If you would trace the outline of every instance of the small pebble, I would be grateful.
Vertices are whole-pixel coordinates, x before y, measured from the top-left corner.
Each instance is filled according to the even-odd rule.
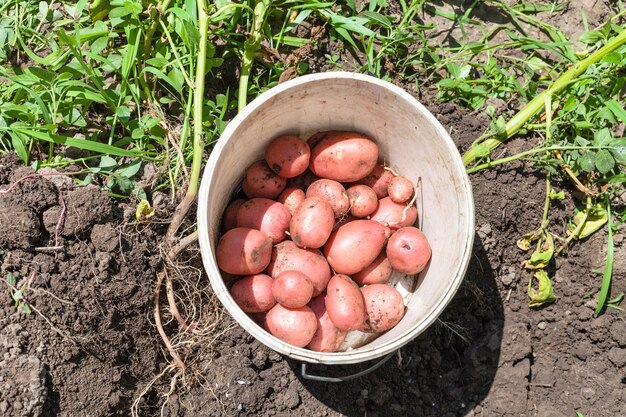
[[[547,326],[547,323],[545,321],[543,321],[541,322],[536,326],[541,330],[545,330]]]

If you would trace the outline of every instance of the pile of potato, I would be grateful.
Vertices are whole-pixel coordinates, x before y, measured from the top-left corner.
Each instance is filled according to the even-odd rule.
[[[217,247],[217,264],[230,284],[231,295],[238,305],[274,336],[292,345],[322,352],[334,352],[340,347],[349,331],[384,332],[395,326],[404,316],[405,308],[402,296],[395,288],[387,284],[393,272],[411,275],[421,272],[430,260],[431,248],[424,234],[416,227],[417,209],[412,200],[415,191],[411,181],[394,173],[378,163],[379,152],[376,142],[356,132],[328,131],[316,133],[306,141],[296,136],[281,136],[273,140],[265,150],[265,159],[253,163],[245,172],[242,189],[247,199],[236,199],[229,204],[222,219],[223,233]]]

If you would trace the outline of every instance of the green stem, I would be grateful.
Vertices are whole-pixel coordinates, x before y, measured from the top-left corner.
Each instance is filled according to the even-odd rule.
[[[267,10],[265,1],[259,1],[254,8],[253,22],[251,32],[244,44],[244,53],[242,59],[242,65],[239,83],[238,100],[238,111],[240,111],[247,105],[247,96],[249,79],[252,69],[255,56],[260,48],[260,44],[263,37],[262,28]]]
[[[516,134],[528,120],[532,118],[543,106],[546,95],[557,95],[567,87],[571,81],[579,76],[586,71],[589,66],[596,63],[609,53],[626,43],[626,28],[620,32],[620,33],[601,48],[596,51],[586,58],[573,65],[566,71],[553,83],[544,91],[535,97],[508,121],[502,134],[497,136],[491,135],[485,135],[477,140],[467,152],[463,156],[463,161],[466,166],[471,164],[477,159],[484,155],[486,149],[492,151],[505,141]]]
[[[169,6],[171,0],[162,0],[151,12],[149,17],[152,21],[144,41],[144,55],[143,60],[144,66],[146,60],[150,58],[150,53],[153,49],[151,46],[152,40],[157,28],[158,28],[162,16]]]
[[[595,311],[595,315],[597,316],[601,313],[605,306],[611,284],[613,267],[614,253],[614,245],[612,231],[611,205],[607,196],[606,207],[607,205],[607,221],[608,231],[607,254],[605,269],[603,274],[603,278],[597,304]]]

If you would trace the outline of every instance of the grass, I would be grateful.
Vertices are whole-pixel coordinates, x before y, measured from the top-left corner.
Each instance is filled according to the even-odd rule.
[[[491,126],[463,156],[470,174],[520,160],[542,169],[547,177],[544,211],[537,213],[538,224],[517,243],[530,252],[527,262],[530,304],[539,307],[556,299],[548,271],[550,264],[576,240],[582,240],[609,224],[608,258],[599,291],[597,315],[609,307],[619,308],[620,296],[610,299],[613,228],[626,221],[626,211],[611,202],[624,189],[626,156],[624,89],[626,78],[626,34],[623,1],[614,2],[614,15],[599,27],[591,28],[581,13],[585,33],[575,40],[549,22],[566,8],[561,2],[507,2],[492,0],[465,2],[466,6],[445,6],[423,0],[399,1],[390,6],[385,0],[332,2],[313,0],[246,1],[162,0],[149,3],[126,0],[62,1],[0,0],[0,153],[15,152],[27,166],[63,168],[77,163],[86,173],[80,181],[99,183],[115,197],[149,201],[154,190],[168,190],[180,204],[167,236],[173,246],[180,226],[196,197],[201,164],[231,118],[253,98],[285,79],[309,71],[310,54],[325,55],[326,68],[342,68],[371,74],[383,79],[434,89],[440,101],[450,101],[491,118]],[[569,182],[579,194],[566,236],[557,234],[547,215],[554,202],[566,197],[551,186],[556,178]],[[493,152],[512,137],[529,138],[526,150],[498,159]],[[146,164],[155,164],[160,176],[155,188],[143,189],[138,179]],[[475,16],[482,6],[503,17],[501,24],[487,24]]]

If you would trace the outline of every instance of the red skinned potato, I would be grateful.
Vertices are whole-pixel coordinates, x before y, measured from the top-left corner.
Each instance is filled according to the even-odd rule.
[[[310,149],[308,143],[296,136],[288,135],[284,135],[276,138],[269,144],[265,151],[265,158],[268,165],[273,171],[282,177],[287,178],[293,178],[303,173],[308,168],[310,156]]]
[[[271,287],[271,291],[275,300],[285,307],[294,308],[302,307],[308,304],[311,299],[314,289],[313,285],[307,276],[301,272],[293,270],[289,270],[281,273],[274,279]]]
[[[350,202],[350,213],[356,217],[361,218],[371,215],[377,208],[379,203],[377,196],[373,189],[365,185],[355,185],[348,188],[347,192]]]
[[[305,198],[305,192],[298,188],[286,188],[278,197],[277,201],[283,204],[289,211],[292,216],[295,210],[299,205]]]
[[[330,268],[325,258],[318,249],[303,249],[296,246],[294,242],[290,241],[284,241],[274,246],[272,250],[271,260],[267,268],[268,273],[275,278],[285,271],[296,270],[301,272],[308,277],[314,287],[313,297],[321,294],[326,288],[327,284],[331,277],[331,273]]]
[[[313,338],[307,346],[310,350],[321,352],[336,352],[339,348],[345,339],[347,332],[338,329],[329,318],[325,304],[325,296],[321,295],[311,300],[309,306],[316,316],[318,323],[317,329],[313,337]]]
[[[403,317],[405,312],[405,308],[402,296],[395,288],[384,284],[373,284],[361,288],[367,315],[367,322],[372,332],[382,332],[390,329],[397,325]]]
[[[352,275],[352,279],[358,284],[360,285],[383,284],[388,282],[393,272],[391,265],[384,252],[382,252],[373,262],[364,269],[355,274]]]
[[[236,199],[230,203],[226,208],[222,220],[222,227],[223,233],[236,227],[237,227],[237,214],[240,207],[247,201],[243,199]]]
[[[359,289],[358,285],[347,276],[342,274],[337,274],[331,278],[328,284],[325,300],[325,306],[329,317],[333,324],[339,329],[343,331],[362,330],[367,328],[366,323],[367,318],[365,308],[363,296]]]
[[[388,189],[388,194],[393,202],[401,204],[410,201],[413,195],[414,191],[413,185],[410,180],[404,177],[399,176],[394,178],[389,182]]]
[[[379,199],[385,198],[388,194],[388,187],[389,183],[394,176],[394,175],[391,171],[387,169],[382,165],[376,165],[373,171],[367,176],[358,182],[358,184],[366,185],[373,189]]]
[[[312,150],[309,168],[317,176],[341,182],[352,182],[360,180],[370,174],[376,166],[378,155],[378,146],[372,140],[361,134],[354,132],[334,132],[327,132],[325,137],[318,142]]]
[[[401,273],[411,275],[419,273],[424,269],[431,257],[432,251],[429,243],[424,233],[415,227],[403,227],[395,232],[390,238],[386,249],[386,253],[393,269]]]
[[[291,219],[289,231],[291,238],[297,246],[305,248],[319,248],[325,244],[331,234],[334,224],[334,213],[332,207],[324,200],[318,197],[311,197],[305,199],[296,209]]]
[[[260,273],[267,267],[271,259],[272,249],[272,242],[270,237],[259,231],[249,228],[236,228],[228,231],[221,237],[217,246],[216,255],[216,260],[219,268],[227,273],[237,275],[251,275]]]
[[[257,274],[245,277],[234,283],[230,291],[231,295],[239,307],[246,313],[259,313],[267,311],[276,304],[272,290],[273,279],[267,275],[263,274]]]
[[[384,226],[377,222],[370,220],[356,220],[343,225],[333,232],[325,246],[323,251],[330,265],[336,273],[350,275],[359,272],[372,263],[378,256],[381,252],[389,235],[389,230]]]
[[[237,219],[237,226],[250,228],[258,230],[264,233],[271,238],[274,244],[284,240],[291,219],[291,215],[286,207],[281,203],[265,198],[253,198],[244,203],[238,210]]]
[[[336,181],[327,179],[319,179],[311,184],[306,191],[306,198],[313,197],[318,197],[329,203],[333,210],[335,218],[340,218],[346,214],[350,208],[350,200],[346,191],[342,184]]]
[[[293,309],[277,304],[267,312],[264,323],[265,329],[274,336],[286,343],[290,344],[297,347],[304,347],[310,343],[317,329],[317,318],[311,309],[307,306]]]
[[[412,225],[417,221],[417,208],[413,205],[401,204],[393,202],[389,196],[379,200],[378,208],[371,214],[370,219],[389,227],[393,230]]]
[[[250,198],[254,198],[259,197],[263,198],[274,199],[282,192],[286,185],[286,179],[278,175],[270,169],[265,160],[261,160],[255,162],[246,169],[242,186],[243,192]]]
[[[320,178],[307,169],[304,173],[296,177],[289,179],[287,183],[287,187],[292,188],[298,188],[304,191],[306,191],[309,186]]]

